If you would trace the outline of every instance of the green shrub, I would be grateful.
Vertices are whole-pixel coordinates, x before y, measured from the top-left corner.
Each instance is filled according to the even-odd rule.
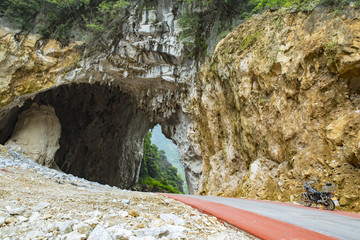
[[[16,22],[20,24],[24,30],[29,30],[32,26],[32,21],[36,16],[38,13],[41,6],[41,0],[5,0],[1,5],[3,14],[10,19],[12,19]]]
[[[359,6],[360,2],[359,0],[249,0],[249,6],[253,7],[252,13],[257,13],[261,12],[265,10],[276,8],[297,8],[301,10],[309,10],[313,9],[317,6],[334,7],[348,6],[349,4],[353,2],[355,6]]]
[[[175,193],[180,194],[179,190],[171,185],[167,184],[165,184],[155,179],[150,177],[145,177],[147,178],[140,179],[139,182],[141,184],[146,185],[152,188],[155,186],[159,187],[161,189],[165,190],[167,192]]]
[[[148,132],[144,140],[144,150],[142,163],[141,163],[139,183],[140,185],[145,184],[151,187],[157,185],[161,189],[175,193],[183,192],[182,185],[183,185],[183,181],[176,171],[178,170],[168,162],[164,151],[159,151],[158,147],[151,143],[151,139],[152,133]]]
[[[0,13],[20,24],[23,31],[30,31],[36,27],[35,19],[39,18],[40,22],[37,27],[42,35],[47,38],[54,38],[66,45],[69,41],[71,28],[76,24],[79,28],[88,29],[94,33],[92,39],[95,40],[99,38],[101,33],[108,32],[108,35],[112,34],[114,29],[117,29],[122,22],[124,17],[123,10],[130,4],[124,0],[4,0],[0,5]]]

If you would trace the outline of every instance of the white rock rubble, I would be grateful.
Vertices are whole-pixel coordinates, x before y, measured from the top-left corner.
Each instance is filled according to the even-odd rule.
[[[23,239],[77,240],[92,239],[134,240],[157,239],[167,240],[178,239],[255,239],[242,232],[229,228],[215,218],[201,213],[184,204],[157,194],[149,193],[134,192],[92,182],[53,170],[39,165],[0,144],[0,239],[8,240]]]

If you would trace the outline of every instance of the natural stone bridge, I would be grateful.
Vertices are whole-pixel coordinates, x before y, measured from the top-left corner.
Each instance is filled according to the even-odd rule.
[[[0,62],[1,74],[0,78],[1,90],[0,143],[18,147],[35,158],[38,162],[84,178],[128,189],[137,179],[143,148],[143,140],[148,130],[157,124],[162,126],[163,133],[177,144],[181,159],[184,164],[190,192],[194,191],[201,172],[201,159],[188,140],[188,133],[191,133],[191,126],[186,107],[189,103],[188,97],[196,70],[194,61],[187,58],[186,53],[179,39],[180,30],[174,6],[165,1],[158,7],[161,11],[143,10],[142,14],[138,16],[139,6],[133,6],[124,27],[123,38],[110,43],[113,48],[106,53],[98,52],[91,55],[84,52],[84,43],[75,42],[66,47],[62,47],[55,40],[43,41],[41,37],[36,35],[15,35],[16,31],[3,18],[0,30],[1,58]]]

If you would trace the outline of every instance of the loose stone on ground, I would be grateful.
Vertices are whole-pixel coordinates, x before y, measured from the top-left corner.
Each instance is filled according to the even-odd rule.
[[[226,227],[215,218],[201,213],[184,204],[157,194],[134,192],[92,182],[40,166],[16,153],[8,150],[0,145],[0,238],[5,240],[26,239],[80,240],[87,239],[145,240],[156,239],[168,240],[175,239],[253,239],[242,232]]]

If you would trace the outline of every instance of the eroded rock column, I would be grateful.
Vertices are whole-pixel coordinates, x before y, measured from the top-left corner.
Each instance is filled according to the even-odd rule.
[[[61,133],[61,126],[53,107],[46,105],[39,106],[38,104],[34,103],[30,108],[20,114],[18,122],[17,122],[11,138],[6,143],[6,145],[20,152],[22,152],[28,155],[38,163],[42,165],[54,168],[58,168],[54,162],[54,157],[56,152],[59,148],[59,140]]]

